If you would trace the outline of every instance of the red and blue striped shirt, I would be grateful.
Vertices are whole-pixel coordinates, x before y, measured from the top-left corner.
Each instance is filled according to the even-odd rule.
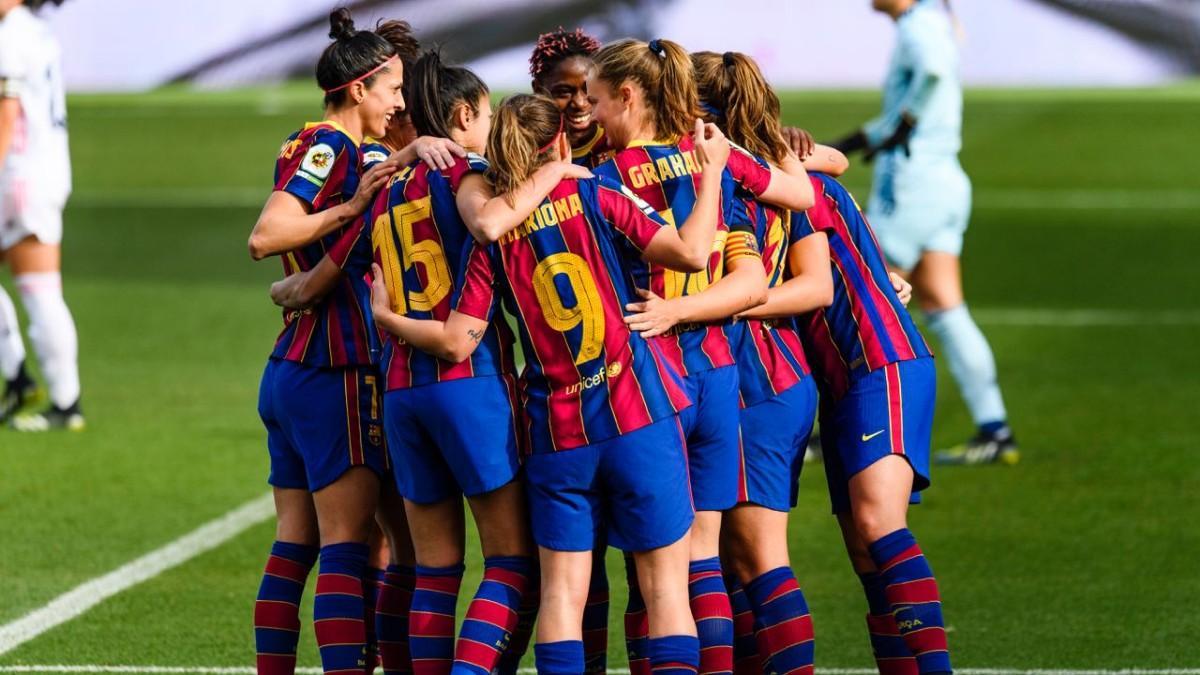
[[[456,195],[462,180],[468,173],[486,171],[486,161],[476,154],[457,159],[453,167],[438,172],[420,161],[416,161],[396,173],[377,197],[368,213],[374,255],[381,268],[396,312],[415,319],[445,321],[462,300],[463,281],[473,240],[457,209]],[[386,333],[382,335],[383,345],[382,371],[387,391],[465,378],[514,373],[513,336],[506,322],[501,318],[491,322],[479,345],[468,359],[456,364],[436,358]]]
[[[666,222],[678,226],[686,221],[697,201],[701,180],[701,168],[695,153],[693,141],[689,135],[676,142],[635,142],[595,169],[596,173],[618,181],[655,209]],[[758,196],[770,184],[770,170],[761,166],[745,151],[734,149],[722,177],[721,207],[718,211],[718,225],[708,269],[694,273],[679,272],[641,262],[634,266],[635,285],[667,299],[700,293],[721,279],[729,260],[745,255],[757,255],[750,221],[731,222],[735,207],[735,189],[740,186]],[[668,333],[654,338],[673,365],[686,376],[735,363],[725,327],[735,333],[742,330],[726,321],[677,325]],[[731,236],[731,227],[741,231],[738,236]]]
[[[793,319],[775,319],[765,320],[751,319],[743,322],[744,327],[738,340],[731,335],[731,342],[734,346],[739,375],[739,390],[742,407],[749,407],[773,397],[797,384],[811,372]],[[752,196],[743,194],[743,204],[755,222],[755,232],[760,250],[769,288],[780,286],[787,279],[788,251],[790,244],[790,224],[786,213],[757,201]]]
[[[365,279],[371,260],[369,241],[363,236],[361,223],[357,219],[312,243],[282,256],[285,275],[309,270],[327,254],[346,272],[326,297],[310,310],[284,310],[284,327],[276,342],[272,357],[316,367],[338,367],[368,365],[373,362],[372,352],[377,346],[377,335],[373,326],[369,306],[370,288]],[[357,188],[361,167],[359,148],[353,139],[332,121],[308,124],[286,140],[276,161],[274,190],[289,193],[306,203],[314,213],[339,204],[351,198]]]
[[[665,222],[650,208],[617,183],[600,178],[562,181],[524,223],[489,247],[475,246],[458,311],[483,319],[491,319],[497,288],[518,322],[527,366],[520,380],[531,452],[537,453],[564,450],[600,442],[633,431],[673,415],[690,404],[678,378],[654,345],[629,330],[624,322],[624,305],[636,298],[630,268]]]
[[[855,379],[891,363],[933,356],[929,348],[893,288],[884,259],[874,234],[850,193],[833,178],[817,172],[810,175],[816,196],[816,204],[806,212],[792,213],[791,236],[794,241],[818,231],[828,235],[835,295],[831,305],[798,318],[797,323],[814,371],[835,398],[840,398]]]
[[[596,124],[593,131],[588,140],[578,146],[572,146],[572,162],[577,165],[583,166],[587,168],[595,168],[613,156],[613,149],[602,126]]]

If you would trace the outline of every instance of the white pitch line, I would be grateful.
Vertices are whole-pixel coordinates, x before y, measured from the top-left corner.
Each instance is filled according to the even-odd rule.
[[[156,576],[167,570],[219,546],[249,528],[268,519],[273,513],[273,496],[268,493],[244,504],[183,536],[108,573],[85,582],[55,598],[46,605],[0,627],[0,654],[4,654],[48,631],[80,615],[109,597]],[[140,670],[112,672],[152,672]],[[3,666],[8,669],[26,666]],[[107,671],[78,671],[83,672],[111,672]],[[53,671],[27,671],[32,672],[57,672]]]
[[[152,674],[170,675],[192,673],[207,675],[253,675],[257,671],[249,667],[212,667],[208,665],[0,665],[0,673],[79,673]],[[954,671],[962,675],[1200,675],[1200,668],[1171,668],[1159,669],[1137,668],[1105,669],[1038,669],[1016,668],[959,668]],[[817,675],[874,675],[879,672],[874,668],[816,668]],[[318,668],[296,668],[296,673],[303,675],[318,675],[323,672]],[[607,671],[616,674],[629,674],[629,668],[615,668]],[[523,668],[517,671],[523,675],[537,673],[533,668]]]

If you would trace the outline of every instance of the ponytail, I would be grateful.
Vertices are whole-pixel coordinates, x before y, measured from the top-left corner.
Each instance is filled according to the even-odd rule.
[[[481,79],[470,70],[462,66],[444,65],[438,52],[431,49],[420,56],[413,66],[407,89],[411,94],[409,111],[414,127],[419,135],[449,138],[452,119],[455,111],[460,104],[468,106],[472,111],[477,112],[479,99],[488,94],[488,89]]]
[[[362,81],[365,86],[369,87],[377,75],[397,53],[395,47],[384,38],[370,31],[360,31],[356,29],[350,11],[342,6],[329,14],[330,28],[329,37],[334,40],[323,52],[316,67],[316,81],[325,93],[325,105],[339,105],[345,101],[347,87],[357,81]]]
[[[729,52],[719,55],[713,52],[697,52],[691,56],[698,89],[707,121],[717,124],[728,138],[752,153],[779,165],[786,157],[790,149],[784,139],[780,119],[781,107],[777,96],[754,61],[743,53]]]
[[[542,95],[521,94],[504,99],[495,111],[487,143],[487,155],[489,166],[485,176],[497,194],[502,194],[511,206],[514,202],[513,192],[539,168],[551,160],[553,145],[563,128],[563,117],[554,101]]]
[[[699,102],[692,63],[686,51],[677,43],[662,39],[654,39],[647,43],[629,39],[603,46],[594,56],[598,78],[616,88],[630,80],[641,87],[658,138],[681,138],[691,130],[693,121],[698,116]]]

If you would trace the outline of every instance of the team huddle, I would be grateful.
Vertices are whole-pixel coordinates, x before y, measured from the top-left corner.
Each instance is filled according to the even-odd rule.
[[[472,71],[420,50],[407,22],[389,21],[363,32],[343,8],[331,14],[332,39],[315,69],[326,115],[288,137],[275,164],[275,185],[249,240],[252,257],[281,256],[286,277],[270,289],[285,319],[259,388],[279,524],[254,611],[258,673],[294,673],[303,587],[319,559],[313,621],[324,673],[515,673],[532,639],[538,673],[599,673],[607,670],[609,602],[604,553],[610,545],[624,552],[629,592],[624,634],[632,673],[812,673],[814,661],[813,621],[788,554],[787,527],[809,438],[818,419],[830,500],[867,600],[868,635],[881,675],[951,672],[937,583],[905,518],[928,484],[935,383],[932,355],[905,308],[910,287],[889,271],[874,235],[851,194],[835,180],[849,165],[842,153],[780,123],[780,102],[752,58],[740,53],[690,52],[670,40],[600,42],[578,30],[542,34],[530,60],[533,93],[510,96],[493,109],[488,88]],[[464,496],[477,525],[485,569],[457,636],[455,615],[465,560]]]

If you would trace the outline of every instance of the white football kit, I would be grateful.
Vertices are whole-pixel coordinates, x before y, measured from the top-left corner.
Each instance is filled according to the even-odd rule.
[[[71,172],[59,44],[46,23],[21,4],[8,12],[0,21],[0,97],[19,99],[21,110],[12,141],[0,171],[0,250],[6,250],[30,235],[47,244],[59,244],[62,237],[62,211],[71,190]]]

